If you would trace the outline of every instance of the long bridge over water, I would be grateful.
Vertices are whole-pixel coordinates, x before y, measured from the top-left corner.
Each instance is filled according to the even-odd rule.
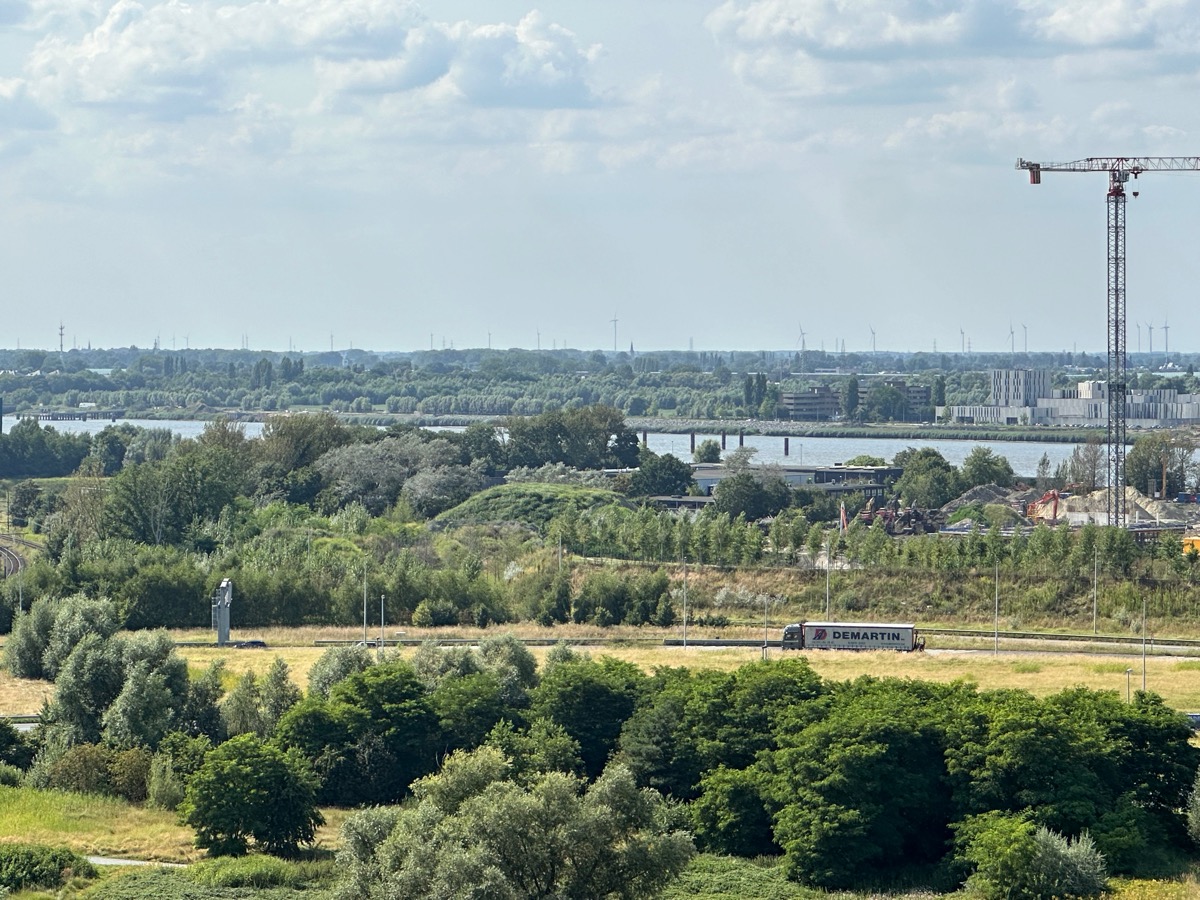
[[[78,421],[101,420],[115,421],[126,418],[126,410],[76,409],[72,410],[30,410],[22,412],[16,414],[18,419],[34,419],[40,421]]]

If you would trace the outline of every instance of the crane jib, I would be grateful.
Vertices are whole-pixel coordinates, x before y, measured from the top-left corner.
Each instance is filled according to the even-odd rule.
[[[1136,176],[1145,171],[1200,171],[1200,156],[1188,156],[1184,157],[1095,157],[1067,162],[1052,162],[1040,163],[1018,158],[1016,168],[1030,171],[1032,183],[1040,183],[1040,176],[1034,181],[1034,173],[1047,172],[1125,172]]]

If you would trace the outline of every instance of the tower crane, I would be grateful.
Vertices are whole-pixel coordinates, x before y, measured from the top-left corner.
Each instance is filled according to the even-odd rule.
[[[1062,163],[1041,163],[1018,159],[1016,169],[1028,171],[1031,184],[1041,184],[1042,172],[1107,172],[1109,176],[1107,199],[1107,433],[1108,523],[1121,528],[1125,525],[1125,467],[1127,402],[1125,225],[1126,185],[1130,179],[1152,171],[1200,171],[1200,156],[1184,157],[1094,157]]]

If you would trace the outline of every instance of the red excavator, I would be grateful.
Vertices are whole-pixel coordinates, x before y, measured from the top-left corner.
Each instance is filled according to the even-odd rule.
[[[1053,489],[1048,491],[1039,499],[1029,503],[1026,510],[1026,516],[1036,524],[1044,522],[1051,524],[1057,523],[1058,519],[1059,490]]]

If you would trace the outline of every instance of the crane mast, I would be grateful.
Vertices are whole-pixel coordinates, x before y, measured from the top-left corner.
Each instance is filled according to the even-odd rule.
[[[1127,442],[1127,406],[1128,392],[1126,336],[1126,182],[1150,171],[1200,171],[1200,157],[1187,157],[1096,157],[1061,163],[1038,163],[1018,158],[1015,168],[1028,171],[1031,184],[1040,184],[1042,172],[1108,172],[1109,182],[1106,202],[1107,216],[1107,440],[1108,523],[1121,528],[1126,524],[1125,493],[1125,457]]]

